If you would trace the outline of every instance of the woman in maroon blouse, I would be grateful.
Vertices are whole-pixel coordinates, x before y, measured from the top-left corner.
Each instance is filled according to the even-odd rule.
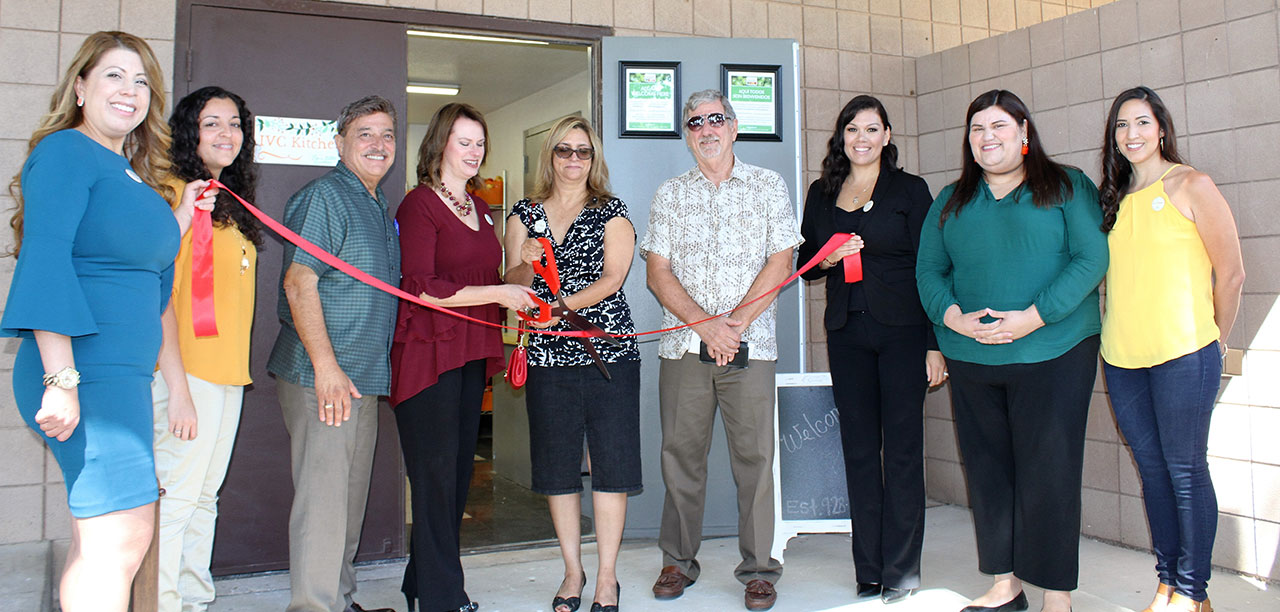
[[[472,473],[483,392],[490,377],[504,368],[501,331],[402,301],[391,351],[392,379],[391,395],[410,484],[413,515],[409,558],[402,587],[411,612],[417,599],[425,610],[474,611],[478,606],[466,595],[459,555],[459,531]],[[451,103],[437,111],[419,148],[418,186],[405,196],[396,216],[401,242],[402,270],[401,290],[472,317],[495,323],[500,322],[500,306],[517,309],[535,306],[529,288],[503,283],[497,271],[503,256],[487,203],[466,193],[486,156],[487,127],[481,114],[470,105]]]

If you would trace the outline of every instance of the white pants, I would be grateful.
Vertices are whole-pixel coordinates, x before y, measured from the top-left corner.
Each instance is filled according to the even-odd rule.
[[[188,442],[173,436],[168,420],[169,389],[158,371],[152,385],[154,411],[154,446],[157,477],[165,493],[160,499],[159,540],[159,612],[203,612],[216,596],[210,566],[217,510],[218,492],[224,481],[239,423],[244,390],[243,386],[214,384],[188,374],[187,380],[197,415],[197,438]]]

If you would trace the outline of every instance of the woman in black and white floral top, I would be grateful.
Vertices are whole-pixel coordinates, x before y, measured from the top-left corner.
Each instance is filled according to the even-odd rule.
[[[607,381],[577,338],[534,333],[530,340],[527,403],[530,424],[533,490],[547,496],[565,564],[565,575],[552,603],[553,612],[576,612],[586,580],[580,552],[581,479],[582,441],[585,434],[591,460],[592,499],[599,558],[592,612],[616,612],[618,589],[615,567],[625,521],[627,493],[641,489],[639,426],[639,354],[634,337],[620,337],[618,346],[591,339],[613,378]],[[508,282],[527,284],[547,303],[556,299],[543,278],[534,274],[531,263],[544,257],[538,237],[551,240],[566,305],[609,334],[632,334],[634,326],[622,287],[633,260],[635,234],[624,203],[608,191],[608,170],[599,152],[601,143],[585,119],[568,116],[554,125],[541,152],[537,182],[528,199],[517,202],[508,216],[505,239]],[[564,332],[574,329],[555,318],[540,327]]]

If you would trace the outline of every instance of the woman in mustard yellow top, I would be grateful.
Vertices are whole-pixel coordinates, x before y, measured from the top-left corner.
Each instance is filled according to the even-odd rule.
[[[217,509],[217,496],[224,479],[238,427],[244,388],[249,382],[249,345],[255,297],[257,245],[261,244],[260,228],[251,214],[226,193],[217,196],[213,217],[212,258],[216,335],[196,337],[192,320],[192,232],[183,237],[176,263],[172,298],[162,320],[166,332],[160,355],[160,366],[152,385],[154,408],[154,443],[157,477],[166,492],[160,502],[159,541],[159,612],[203,611],[216,595],[209,567]],[[184,181],[215,178],[246,199],[253,199],[257,176],[253,155],[253,119],[242,98],[218,87],[206,87],[193,92],[178,102],[169,121],[173,139],[170,150],[172,181],[179,188]]]
[[[1227,203],[1208,175],[1180,163],[1171,115],[1157,94],[1144,86],[1122,92],[1111,105],[1104,141],[1101,201],[1110,252],[1101,347],[1106,380],[1115,416],[1138,465],[1160,583],[1155,598],[1144,612],[1181,611],[1211,611],[1206,592],[1218,514],[1216,498],[1206,459],[1211,414],[1219,387],[1225,343],[1236,316],[1245,274],[1234,219]]]

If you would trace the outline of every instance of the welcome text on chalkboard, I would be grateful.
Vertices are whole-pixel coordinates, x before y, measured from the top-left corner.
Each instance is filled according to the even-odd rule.
[[[774,464],[775,537],[772,556],[781,561],[787,540],[801,533],[846,533],[850,531],[849,510],[850,501],[845,478],[838,409],[834,406],[829,373],[807,373],[803,374],[778,374],[776,378],[776,403],[777,435]]]

